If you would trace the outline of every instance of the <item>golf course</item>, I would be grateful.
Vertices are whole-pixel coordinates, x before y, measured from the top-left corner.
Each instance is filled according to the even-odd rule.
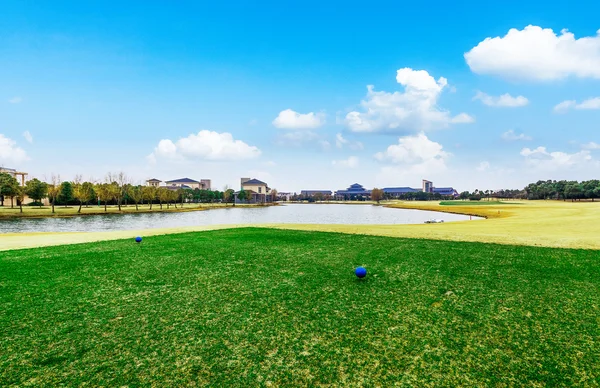
[[[311,225],[274,225],[258,228],[220,228],[206,231],[153,230],[154,237],[144,233],[140,245],[133,241],[137,232],[0,235],[0,258],[0,386],[191,386],[394,386],[596,386],[600,380],[600,254],[592,238],[599,235],[599,203],[530,202],[453,206],[441,210],[489,217],[485,220],[422,225]],[[397,207],[445,208],[437,203],[396,203]],[[364,265],[369,275],[359,280],[352,270]],[[27,239],[40,248],[15,249]],[[71,242],[80,244],[51,246]]]

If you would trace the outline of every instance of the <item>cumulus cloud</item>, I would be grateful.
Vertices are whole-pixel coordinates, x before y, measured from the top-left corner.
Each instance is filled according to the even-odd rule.
[[[353,150],[361,150],[365,147],[364,146],[361,142],[355,141],[351,141],[343,137],[342,133],[337,133],[336,136],[336,147],[341,149],[342,148],[347,147]]]
[[[0,133],[0,166],[5,164],[9,164],[14,165],[29,160],[29,158],[26,153],[22,148],[18,147],[16,141],[13,140],[7,137]]]
[[[528,136],[523,133],[517,134],[512,129],[503,133],[501,136],[502,139],[508,141],[517,141],[522,140],[527,141],[532,140],[532,137]]]
[[[407,130],[427,130],[446,127],[453,123],[472,123],[475,119],[464,112],[452,118],[449,112],[438,107],[437,102],[443,90],[448,84],[446,78],[441,77],[436,81],[426,70],[415,70],[408,68],[397,69],[396,81],[405,88],[403,92],[398,91],[391,93],[383,91],[375,91],[374,85],[367,85],[367,97],[361,102],[363,112],[355,111],[349,112],[346,116],[344,122],[352,132],[397,132]]]
[[[588,150],[583,150],[572,154],[558,151],[551,152],[547,151],[546,147],[540,146],[534,149],[524,148],[521,150],[520,154],[525,157],[527,165],[531,168],[535,168],[541,170],[552,171],[562,169],[567,169],[580,166],[593,160]]]
[[[525,106],[529,104],[529,100],[525,97],[520,95],[516,97],[514,97],[507,93],[501,95],[497,97],[489,95],[480,91],[478,91],[472,100],[479,100],[485,105],[493,107],[521,107]]]
[[[569,109],[584,110],[600,110],[600,97],[590,98],[585,100],[578,104],[576,100],[565,100],[558,104],[553,108],[554,112],[559,113],[566,113]]]
[[[187,137],[181,138],[175,142],[169,139],[162,139],[155,148],[153,153],[147,157],[150,162],[155,161],[157,157],[161,157],[171,159],[199,159],[213,161],[231,161],[257,158],[262,153],[257,147],[251,146],[240,140],[235,140],[231,134],[226,132],[221,133],[206,130],[202,130],[195,134],[191,134]]]
[[[272,123],[275,127],[285,129],[312,129],[317,128],[323,125],[325,121],[324,119],[324,115],[319,113],[310,112],[306,114],[302,114],[289,109],[280,112],[278,116],[274,119]]]
[[[600,29],[596,36],[584,37],[578,39],[564,28],[558,36],[552,29],[530,25],[521,30],[511,28],[504,37],[488,37],[464,55],[466,61],[473,72],[480,74],[487,74],[501,76],[508,78],[544,81],[562,79],[572,76],[580,78],[600,78]]]
[[[33,137],[29,131],[26,131],[22,134],[28,143],[33,143]]]
[[[20,97],[16,96],[17,97],[14,97],[8,100],[9,103],[13,104],[17,104],[22,102],[24,100]]]
[[[484,161],[480,163],[476,169],[478,171],[482,172],[488,170],[490,167],[490,163],[486,161]]]
[[[376,153],[373,157],[382,162],[388,162],[403,165],[403,168],[407,168],[414,172],[425,173],[442,171],[446,169],[446,160],[451,154],[443,150],[442,145],[429,139],[423,132],[416,135],[400,137],[397,144],[390,145],[385,151]]]
[[[347,159],[343,160],[336,160],[332,161],[332,165],[338,167],[349,168],[353,168],[357,167],[359,163],[359,159],[355,156],[351,156]]]

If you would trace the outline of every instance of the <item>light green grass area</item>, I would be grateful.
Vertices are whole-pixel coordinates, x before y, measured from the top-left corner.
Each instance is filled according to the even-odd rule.
[[[484,200],[480,201],[461,201],[455,200],[457,201],[443,201],[439,202],[440,205],[445,206],[470,206],[493,205],[501,205],[514,204],[518,204],[518,202],[513,203],[506,201],[508,202],[500,201],[488,201]]]
[[[126,240],[0,252],[0,386],[201,386],[393,386],[594,386],[600,377],[600,258],[597,251],[545,248],[248,228],[148,237],[139,245]],[[364,265],[370,273],[362,282],[353,275],[354,267]]]

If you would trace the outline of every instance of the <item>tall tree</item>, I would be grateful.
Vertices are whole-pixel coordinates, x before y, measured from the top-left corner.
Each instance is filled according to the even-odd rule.
[[[159,187],[161,188],[158,188],[157,196],[159,201],[161,211],[163,207],[163,202],[167,202],[167,209],[168,207],[168,202],[170,199],[170,191],[168,188],[164,187]]]
[[[226,204],[230,202],[234,199],[234,190],[230,188],[227,186],[225,186],[223,193],[223,201]]]
[[[243,189],[241,189],[238,194],[237,197],[238,200],[243,201],[247,199],[247,192]]]
[[[371,199],[379,204],[382,199],[383,199],[384,195],[384,194],[383,190],[378,188],[374,188],[371,193]]]
[[[40,203],[40,209],[42,205],[41,202],[43,198],[45,198],[48,194],[48,187],[47,183],[39,181],[36,177],[26,182],[25,190],[25,194],[36,202]]]
[[[60,175],[54,175],[54,173],[51,177],[50,183],[48,186],[48,196],[51,202],[52,208],[52,213],[55,213],[55,207],[57,200],[58,196],[60,193],[61,186],[61,182]]]
[[[77,182],[77,178],[74,187],[74,196],[79,202],[78,214],[82,212],[81,211],[83,204],[89,202],[89,201],[93,194],[93,184],[89,182]]]
[[[100,201],[104,202],[104,209],[106,213],[107,211],[107,204],[112,198],[113,194],[111,188],[110,189],[111,184],[106,183],[96,184],[95,190],[97,194]]]
[[[150,206],[150,210],[152,210],[153,201],[157,199],[157,187],[151,186],[144,186],[142,189],[143,198],[149,202]]]
[[[126,188],[126,192],[128,196],[128,197],[132,199],[135,205],[136,209],[136,211],[139,210],[138,206],[139,202],[141,202],[143,198],[143,193],[142,188],[141,186],[127,185]]]
[[[25,197],[25,187],[19,186],[17,187],[16,196],[19,205],[20,211],[20,213],[23,213],[23,204]]]
[[[11,175],[7,173],[0,173],[0,194],[3,198],[7,197],[11,199],[11,208],[15,207],[14,206],[14,197],[18,195],[19,184],[16,178]],[[4,206],[4,201],[2,201],[2,206]]]
[[[67,181],[61,183],[60,190],[60,192],[58,197],[58,201],[64,204],[65,207],[67,207],[68,203],[74,200],[75,199],[73,186],[71,182]]]

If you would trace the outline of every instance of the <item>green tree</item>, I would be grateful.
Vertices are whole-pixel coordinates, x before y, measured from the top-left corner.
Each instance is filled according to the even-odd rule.
[[[41,203],[42,199],[48,195],[48,185],[44,182],[42,182],[36,178],[30,180],[26,183],[25,190],[25,194],[35,201],[40,203],[40,209],[41,207]]]
[[[94,187],[92,183],[88,182],[84,182],[82,183],[76,183],[74,186],[74,197],[80,202],[79,205],[78,213],[81,213],[81,210],[84,203],[87,204],[94,193]]]
[[[226,204],[234,200],[234,190],[226,186],[224,189],[222,199],[223,197],[223,201]]]
[[[4,198],[7,197],[11,199],[11,208],[15,207],[14,206],[14,197],[18,195],[19,184],[16,178],[11,175],[7,173],[0,173],[0,195],[3,199],[2,202],[2,206],[4,206]]]
[[[48,186],[48,196],[51,202],[52,208],[52,213],[55,213],[55,207],[61,188],[61,180],[59,175],[52,175],[51,179],[51,183]]]
[[[144,186],[142,189],[143,199],[147,200],[149,202],[150,206],[150,210],[152,210],[153,201],[157,199],[157,187],[151,186]]]
[[[97,184],[95,187],[95,191],[97,194],[100,201],[104,202],[104,209],[106,213],[107,211],[107,202],[111,200],[113,195],[113,194],[110,188],[111,185],[106,183],[101,183],[103,184]]]
[[[64,204],[65,207],[67,207],[67,204],[75,199],[73,186],[71,182],[67,181],[64,181],[60,186],[60,192],[58,196],[58,200],[59,202]]]
[[[141,186],[126,185],[126,192],[129,198],[134,202],[136,209],[136,211],[139,210],[138,206],[139,202],[141,202],[143,198],[143,191]]]
[[[167,209],[168,207],[168,202],[170,199],[170,190],[165,187],[160,187],[157,192],[157,196],[159,201],[161,211],[163,207],[163,202],[167,202]]]
[[[17,187],[16,196],[19,206],[20,210],[20,213],[23,213],[23,204],[25,197],[25,187],[19,186]]]
[[[243,189],[241,189],[238,194],[237,197],[238,200],[243,202],[243,201],[247,199],[247,192]]]

